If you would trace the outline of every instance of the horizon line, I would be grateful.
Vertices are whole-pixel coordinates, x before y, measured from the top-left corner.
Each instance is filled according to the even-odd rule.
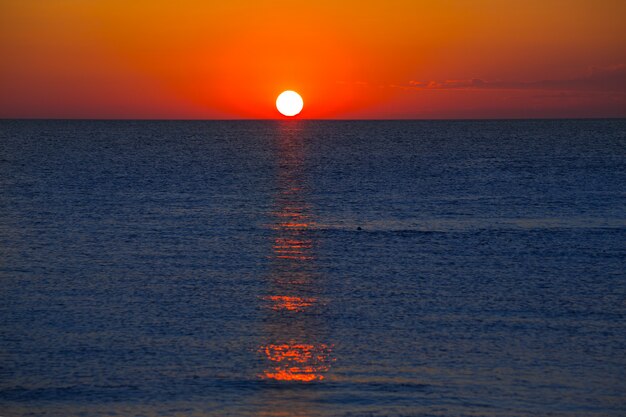
[[[296,118],[190,118],[110,118],[106,117],[100,118],[80,117],[0,117],[0,121],[204,121],[208,122],[243,121],[318,121],[514,121],[581,120],[626,120],[626,116],[616,117],[607,117],[505,117],[501,118],[497,117],[473,118]]]

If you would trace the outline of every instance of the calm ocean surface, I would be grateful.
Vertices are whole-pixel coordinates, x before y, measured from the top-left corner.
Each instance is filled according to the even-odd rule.
[[[626,121],[209,121],[4,121],[0,121],[0,416],[371,416],[626,416]]]

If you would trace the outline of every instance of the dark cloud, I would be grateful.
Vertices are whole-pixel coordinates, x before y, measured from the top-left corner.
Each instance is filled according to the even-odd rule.
[[[598,91],[626,93],[626,65],[621,64],[605,67],[592,67],[585,76],[577,78],[558,80],[546,80],[530,82],[515,82],[487,81],[480,79],[470,79],[435,81],[421,81],[411,80],[406,86],[394,86],[402,88],[424,90],[433,89],[489,89],[512,90],[553,90],[566,91],[570,90],[581,91]]]

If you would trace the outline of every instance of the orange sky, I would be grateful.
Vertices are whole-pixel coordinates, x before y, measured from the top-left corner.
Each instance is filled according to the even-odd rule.
[[[295,1],[125,0],[0,0],[0,117],[99,118],[276,118],[275,97],[286,88],[298,91],[305,100],[302,118],[435,118],[626,117],[626,0],[540,0],[336,1]]]

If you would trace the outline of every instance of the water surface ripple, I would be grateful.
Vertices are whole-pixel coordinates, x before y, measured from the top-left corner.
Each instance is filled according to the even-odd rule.
[[[497,121],[0,121],[0,416],[287,416],[310,417],[361,416],[622,416],[626,414],[626,128],[625,120]]]

